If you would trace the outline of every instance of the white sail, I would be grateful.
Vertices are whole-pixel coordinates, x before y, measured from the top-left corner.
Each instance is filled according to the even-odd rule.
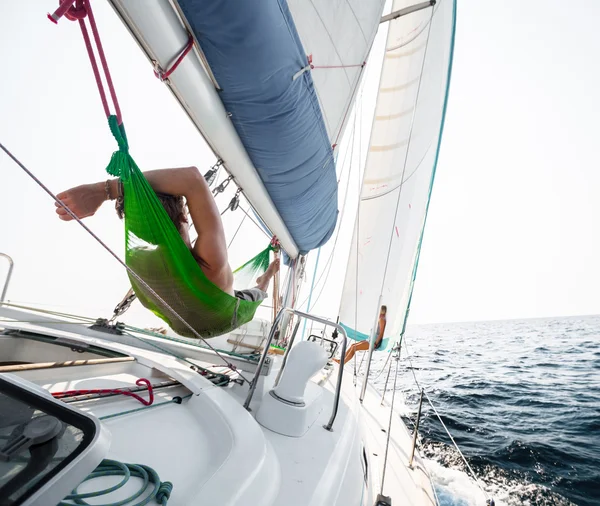
[[[390,22],[360,200],[340,307],[340,321],[348,330],[351,337],[361,341],[371,335],[378,310],[378,300],[388,307],[385,337],[394,342],[403,331],[408,310],[420,247],[440,145],[450,74],[454,36],[455,0],[441,0],[433,7],[404,16]],[[397,11],[414,3],[409,0],[394,0],[392,11]]]

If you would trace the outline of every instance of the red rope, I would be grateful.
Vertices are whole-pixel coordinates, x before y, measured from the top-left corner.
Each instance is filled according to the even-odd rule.
[[[136,381],[136,385],[140,386],[144,383],[148,389],[149,399],[148,401],[136,394],[127,390],[119,389],[100,389],[78,390],[72,390],[52,393],[53,397],[59,399],[72,396],[94,394],[120,394],[133,397],[146,406],[152,405],[154,400],[153,388],[149,380],[141,378]]]
[[[179,65],[187,55],[192,49],[194,44],[194,39],[192,35],[189,35],[188,41],[186,45],[178,55],[173,63],[171,63],[166,71],[163,71],[155,62],[155,68],[154,73],[156,77],[163,81],[167,80],[172,73],[176,70]]]
[[[88,16],[90,26],[111,98],[114,106],[118,124],[122,124],[122,119],[121,112],[111,76],[91,6],[89,0],[60,0],[60,7],[52,14],[48,14],[48,18],[57,25],[58,20],[63,16],[72,21],[78,21],[80,26],[100,96],[106,117],[110,117],[110,110],[96,59],[84,19]]]

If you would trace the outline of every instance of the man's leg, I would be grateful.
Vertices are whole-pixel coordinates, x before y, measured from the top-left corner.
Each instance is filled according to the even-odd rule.
[[[257,286],[249,289],[241,290],[235,290],[234,293],[237,298],[255,302],[262,301],[268,297],[267,289],[270,281],[279,268],[280,262],[277,257],[269,266],[265,273],[257,279]]]
[[[257,284],[256,287],[265,292],[267,291],[270,281],[273,277],[280,267],[280,259],[276,258],[269,266],[265,273],[256,279]]]
[[[344,364],[345,364],[352,359],[357,351],[366,351],[369,349],[369,345],[368,341],[364,340],[353,344],[350,347],[346,352],[346,355],[344,359]],[[335,362],[340,363],[340,359],[334,359]]]

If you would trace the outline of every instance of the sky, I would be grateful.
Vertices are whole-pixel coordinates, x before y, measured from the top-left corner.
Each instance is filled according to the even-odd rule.
[[[593,193],[600,187],[598,125],[600,74],[596,68],[600,45],[595,23],[600,15],[600,4],[592,0],[536,4],[506,0],[501,5],[473,0],[459,0],[454,62],[446,122],[409,323],[418,323],[535,317],[599,313],[600,253],[600,202]],[[57,3],[49,0],[1,3],[0,7],[0,53],[6,74],[0,82],[0,140],[54,192],[107,178],[104,169],[116,144],[108,131],[78,25],[64,20],[56,27],[45,18]],[[63,223],[55,217],[53,202],[4,155],[0,153],[0,251],[12,255],[16,264],[7,299],[95,316],[108,316],[129,287],[126,272],[75,223]],[[215,158],[165,86],[154,77],[149,63],[105,1],[96,1],[94,8],[123,113],[133,156],[143,169],[192,165],[207,170]],[[336,318],[355,209],[360,167],[356,155],[351,168],[343,144],[339,157],[341,207],[346,182],[350,182],[348,203],[330,273],[316,286],[314,312]],[[86,222],[121,257],[124,250],[124,230],[108,204]],[[266,238],[247,220],[230,249],[231,264],[236,266],[264,247]],[[361,116],[350,119],[363,131],[369,128],[372,100],[365,95],[377,78],[377,66],[369,62]],[[138,306],[128,319],[139,325],[155,325],[155,318]],[[300,303],[307,297],[317,253],[310,254]],[[239,213],[224,218],[229,241],[243,216]],[[316,277],[321,275],[333,246],[332,240],[322,251]],[[230,197],[225,195],[217,204],[224,209]],[[0,280],[5,271],[0,258]]]

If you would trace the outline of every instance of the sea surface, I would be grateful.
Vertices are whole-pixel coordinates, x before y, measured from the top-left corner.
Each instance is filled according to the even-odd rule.
[[[419,395],[415,380],[424,389],[485,490],[497,505],[600,505],[600,316],[585,316],[519,320],[409,326],[402,349],[398,373],[398,407],[410,429],[416,417]],[[419,431],[422,455],[426,458],[441,504],[445,506],[485,505],[486,497],[467,473],[466,467],[425,397]],[[388,353],[376,353],[371,375],[378,389],[383,389],[387,371],[384,367]],[[392,386],[394,372],[393,368],[388,389]]]

